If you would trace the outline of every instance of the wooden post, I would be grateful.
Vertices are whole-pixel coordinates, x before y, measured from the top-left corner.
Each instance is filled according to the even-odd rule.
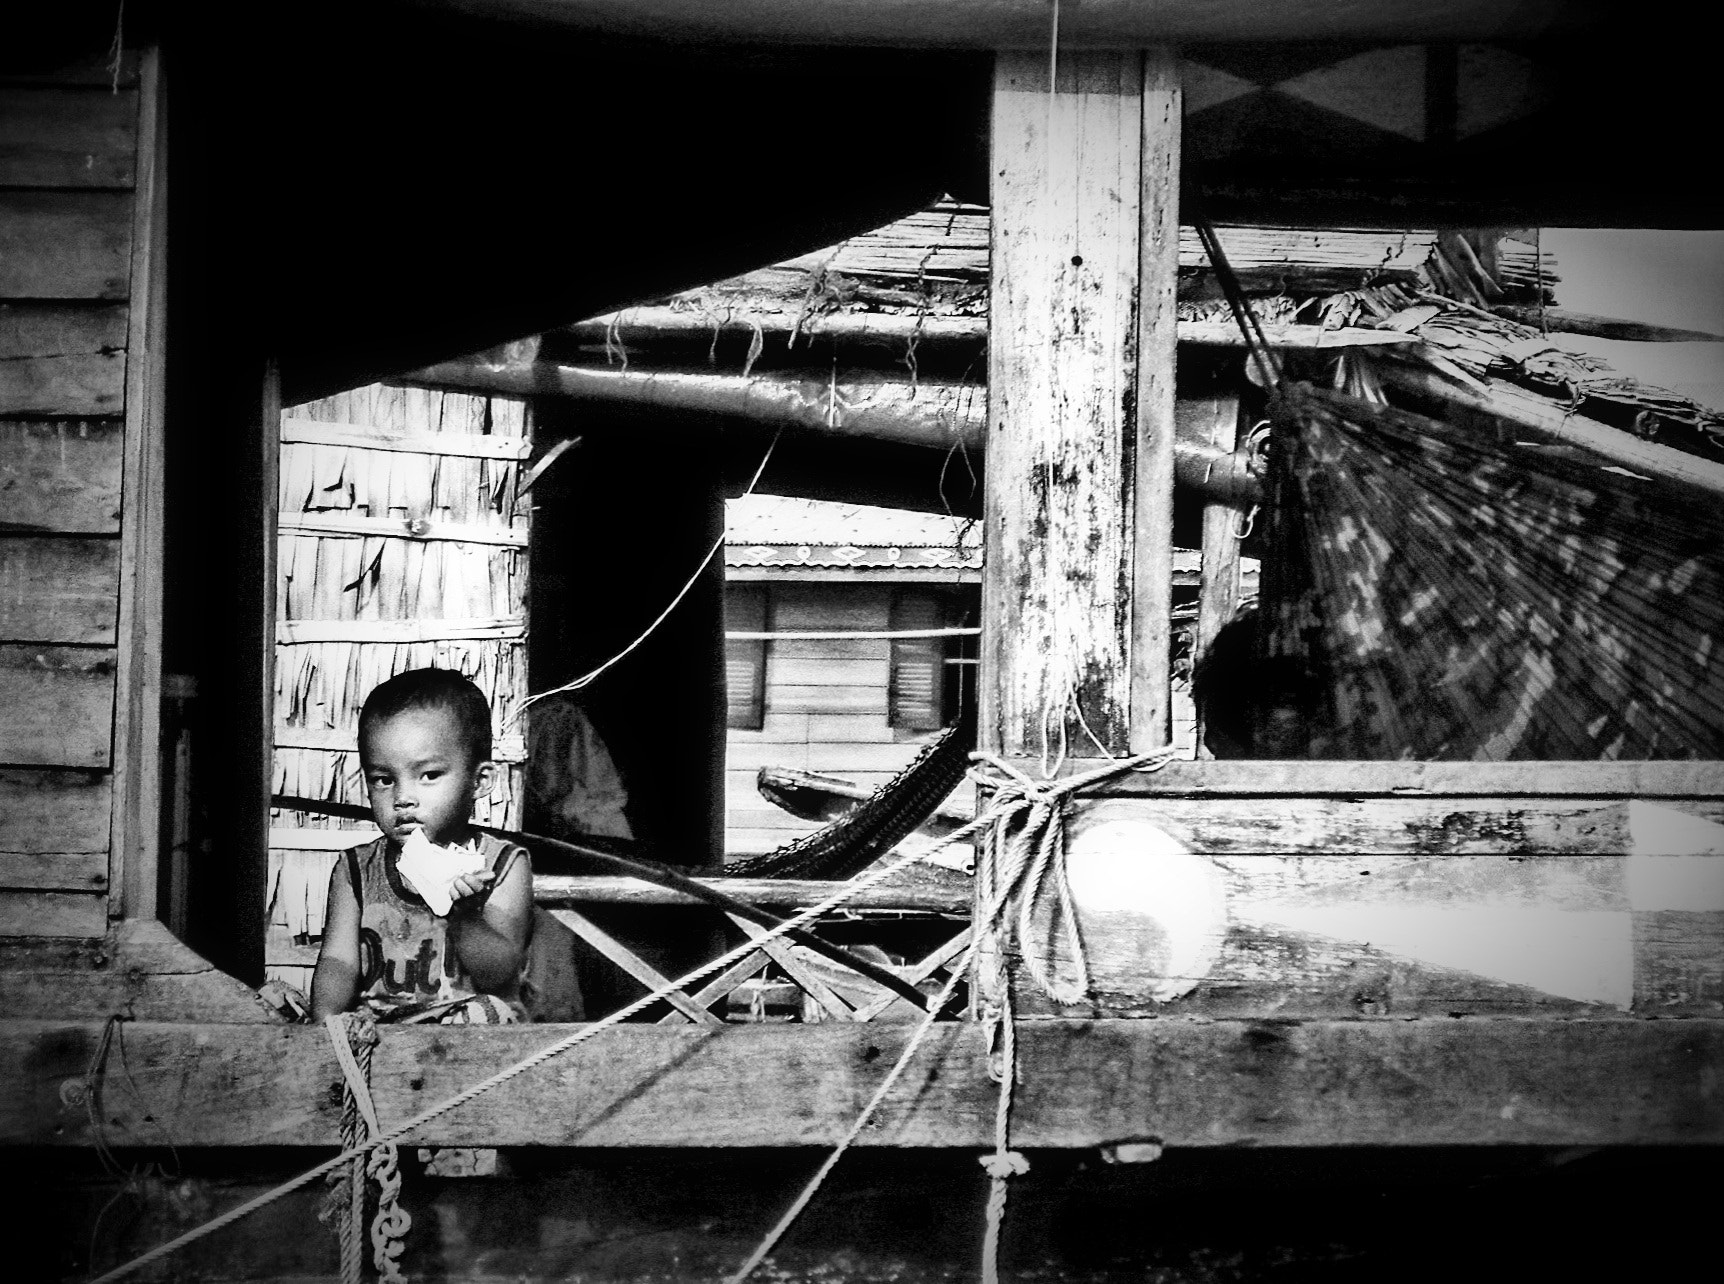
[[[1170,48],[1146,49],[1143,62],[1137,331],[1135,565],[1133,577],[1130,752],[1139,753],[1157,750],[1171,741],[1170,655],[1175,417],[1176,291],[1178,266],[1180,157],[1183,104],[1177,57]]]
[[[1194,666],[1201,658],[1237,608],[1240,586],[1240,553],[1236,525],[1241,518],[1237,506],[1209,501],[1203,506],[1201,534],[1201,563],[1198,612],[1191,653]],[[1227,453],[1236,447],[1240,407],[1236,396],[1198,399],[1184,403],[1182,407],[1193,417],[1191,439],[1202,441]],[[1203,727],[1200,715],[1194,734],[1196,756],[1204,760],[1212,757],[1203,746]]]
[[[1062,57],[1053,94],[1043,54],[1001,53],[996,64],[993,113],[992,282],[981,742],[1007,753],[1045,759],[1122,752],[1165,742],[1173,426],[1173,295],[1176,266],[1179,92],[1171,53],[1079,52]]]
[[[109,901],[110,917],[153,918],[157,915],[160,819],[160,731],[162,696],[166,298],[166,221],[165,122],[159,51],[151,48],[142,55],[127,354],[115,712]]]

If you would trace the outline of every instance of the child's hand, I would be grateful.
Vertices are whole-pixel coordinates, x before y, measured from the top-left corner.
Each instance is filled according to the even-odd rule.
[[[457,876],[450,882],[449,892],[452,902],[449,916],[477,914],[482,908],[495,880],[495,872],[485,869]]]

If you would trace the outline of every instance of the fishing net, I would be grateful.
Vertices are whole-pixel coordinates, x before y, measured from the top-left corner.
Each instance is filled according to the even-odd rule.
[[[1714,498],[1598,464],[1297,383],[1278,396],[1270,458],[1259,650],[1277,698],[1258,711],[1258,731],[1271,744],[1293,718],[1301,724],[1297,756],[1351,759],[1631,759],[1724,757],[1724,667],[1716,653],[1724,618],[1724,510]]]

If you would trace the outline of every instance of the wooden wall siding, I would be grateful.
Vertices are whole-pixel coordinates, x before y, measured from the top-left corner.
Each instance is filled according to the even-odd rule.
[[[354,736],[359,708],[372,687],[406,669],[430,666],[457,669],[473,678],[492,704],[500,784],[475,810],[486,824],[520,825],[524,752],[518,714],[528,692],[525,645],[528,509],[514,490],[532,443],[524,401],[374,385],[283,411],[280,448],[274,787],[277,792],[366,803]],[[352,827],[326,818],[280,813],[273,822],[266,966],[272,976],[305,986],[309,938],[319,934],[331,855],[331,830]],[[453,530],[475,539],[424,538]]]
[[[0,82],[0,890],[0,936],[101,936],[107,926],[109,884],[121,533],[128,357],[138,319],[130,306],[142,105],[136,57],[127,56],[116,93],[109,76],[81,72]]]
[[[891,643],[883,639],[781,640],[767,644],[765,724],[758,730],[733,729],[727,734],[725,851],[731,856],[765,852],[821,826],[776,808],[758,793],[755,776],[762,765],[837,774],[866,787],[877,787],[903,768],[932,735],[897,732],[888,724],[887,709]],[[888,629],[893,587],[879,584],[772,584],[772,627],[776,631],[875,631]]]
[[[1630,801],[1622,796],[1365,795],[1158,797],[1151,776],[1130,787],[1139,796],[1084,799],[1069,822],[1080,916],[1094,986],[1092,1004],[1054,1005],[1020,977],[1021,1009],[1035,1015],[1367,1016],[1404,1017],[1451,1015],[1719,1016],[1724,1003],[1724,797],[1688,794],[1656,798],[1658,826],[1687,817],[1714,823],[1713,849],[1682,858],[1655,854],[1657,842],[1630,830]],[[1081,868],[1087,858],[1110,870],[1111,895],[1086,902]],[[1196,857],[1168,856],[1136,827],[1153,826]],[[1068,976],[1072,965],[1059,932],[1041,939]],[[1193,884],[1208,881],[1216,899],[1194,894]]]
[[[0,304],[0,358],[8,377],[0,383],[0,415],[109,415],[123,411],[128,309],[122,304],[91,307],[60,303],[15,302]]]
[[[0,530],[117,535],[120,525],[123,426],[116,420],[74,419],[22,421],[0,419]]]

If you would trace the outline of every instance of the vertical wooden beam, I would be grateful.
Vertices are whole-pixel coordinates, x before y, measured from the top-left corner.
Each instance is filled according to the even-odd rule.
[[[1192,644],[1193,663],[1200,659],[1236,609],[1241,586],[1239,540],[1235,532],[1241,514],[1232,505],[1210,502],[1203,505],[1201,532],[1201,562],[1198,613]],[[1240,405],[1235,396],[1196,399],[1181,403],[1181,411],[1193,419],[1188,437],[1229,452],[1236,448]],[[1213,756],[1203,746],[1203,728],[1200,714],[1194,737],[1197,757],[1204,760]]]
[[[1007,753],[1045,758],[1127,752],[1138,737],[1165,740],[1172,461],[1173,292],[1176,257],[1179,98],[1171,54],[1081,50],[1064,56],[1051,94],[1045,54],[1001,53],[996,64],[993,111],[991,342],[983,627],[982,742]],[[1146,315],[1139,282],[1147,268],[1152,282]],[[1148,236],[1141,235],[1148,191]]]
[[[1175,419],[1176,307],[1183,100],[1177,58],[1170,48],[1146,49],[1143,64],[1138,277],[1135,518],[1130,743],[1131,753],[1152,752],[1168,744],[1171,736],[1170,656]]]
[[[109,916],[152,919],[157,915],[160,814],[160,734],[162,691],[166,301],[166,117],[159,49],[142,54],[127,345],[116,688],[114,720]]]

